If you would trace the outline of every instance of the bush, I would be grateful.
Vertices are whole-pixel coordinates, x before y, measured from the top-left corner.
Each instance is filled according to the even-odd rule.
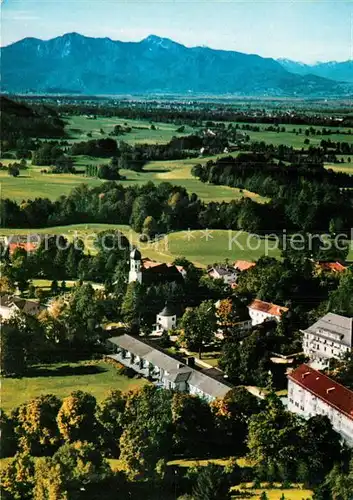
[[[121,365],[123,366],[119,367],[117,371],[119,375],[125,376],[129,378],[134,378],[138,375],[137,374],[132,368]]]

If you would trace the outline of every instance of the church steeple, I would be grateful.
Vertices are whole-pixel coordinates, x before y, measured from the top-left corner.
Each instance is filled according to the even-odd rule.
[[[139,281],[137,282],[142,283],[141,257],[141,255],[140,251],[136,248],[135,248],[131,251],[130,256],[130,264],[129,279],[129,283]]]

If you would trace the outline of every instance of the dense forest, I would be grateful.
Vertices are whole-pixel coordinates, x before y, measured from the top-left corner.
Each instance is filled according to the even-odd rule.
[[[44,105],[33,108],[22,103],[18,103],[3,96],[0,96],[0,103],[2,126],[1,142],[4,149],[11,147],[16,146],[16,140],[30,137],[57,138],[65,136],[64,127],[64,123],[60,118],[57,112],[51,107]]]
[[[208,204],[202,203],[196,194],[188,194],[185,188],[179,187],[166,182],[157,186],[151,183],[140,186],[132,186],[124,187],[113,181],[107,182],[97,187],[89,188],[84,184],[76,188],[67,196],[62,196],[54,202],[44,198],[24,201],[20,204],[8,199],[1,199],[1,219],[4,227],[25,227],[32,228],[77,223],[97,222],[104,223],[129,224],[136,232],[145,232],[150,236],[175,230],[208,228],[215,229],[241,229],[246,231],[263,233],[286,229],[313,231],[349,232],[353,219],[352,194],[328,183],[311,182],[306,179],[301,178],[289,188],[270,178],[265,178],[260,174],[256,174],[251,177],[240,177],[239,186],[266,194],[274,194],[273,199],[266,203],[258,203],[246,197],[227,203],[212,202]],[[198,171],[199,167],[193,170]]]

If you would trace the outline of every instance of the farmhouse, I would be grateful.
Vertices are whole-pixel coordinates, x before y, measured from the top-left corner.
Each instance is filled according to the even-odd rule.
[[[332,313],[328,313],[308,328],[302,331],[303,335],[303,348],[304,354],[317,363],[322,367],[327,366],[330,358],[340,359],[346,352],[352,351],[353,333],[353,319]]]
[[[284,307],[257,299],[254,299],[248,307],[249,312],[252,322],[252,326],[257,325],[269,320],[274,320],[279,322],[283,313],[288,311],[288,307]]]
[[[207,271],[208,276],[213,279],[221,279],[227,284],[231,285],[236,283],[236,281],[238,274],[234,268],[233,267],[225,266],[215,266],[213,267]]]
[[[256,264],[256,263],[249,261],[241,260],[239,260],[234,263],[234,267],[237,271],[242,272],[247,270],[257,265]]]
[[[288,375],[288,410],[305,418],[309,418],[318,415],[324,415],[329,418],[335,431],[341,435],[348,445],[353,446],[353,392],[320,372],[305,364],[303,364]]]
[[[19,298],[15,296],[9,295],[2,295],[0,298],[0,318],[4,320],[8,319],[12,317],[19,312],[35,316],[45,309],[45,307],[37,303],[37,302]]]
[[[109,346],[113,352],[110,357],[126,366],[131,368],[145,377],[151,379],[158,385],[164,388],[197,395],[209,401],[219,398],[224,397],[232,387],[192,367],[195,358],[189,358],[187,364],[177,360],[152,346],[146,342],[127,334],[108,339]]]

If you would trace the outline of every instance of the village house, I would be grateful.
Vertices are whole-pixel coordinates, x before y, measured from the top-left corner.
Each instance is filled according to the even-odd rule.
[[[172,389],[177,391],[184,392],[201,397],[210,402],[218,398],[223,398],[232,387],[225,382],[221,381],[193,368],[194,362],[194,357],[189,358],[186,364],[153,347],[148,343],[132,336],[127,334],[109,338],[108,343],[112,353],[109,357],[132,369],[143,376],[150,379],[158,385],[166,389]]]
[[[238,272],[242,272],[252,268],[252,267],[256,266],[256,263],[254,262],[242,260],[236,260],[238,261],[234,262],[234,267]]]
[[[341,435],[343,439],[349,446],[353,446],[353,392],[325,375],[306,364],[302,364],[288,375],[288,410],[305,418],[309,418],[318,415],[324,415],[328,417],[335,431]]]
[[[234,268],[229,266],[214,266],[207,271],[208,276],[213,279],[221,279],[225,282],[223,283],[230,285],[235,284],[238,276],[238,274]]]
[[[43,238],[43,235],[35,234],[25,234],[21,235],[12,235],[1,238],[1,242],[4,246],[4,247],[9,249],[9,253],[13,254],[16,249],[22,249],[27,252],[31,252],[36,250],[39,246]]]
[[[336,274],[337,273],[341,273],[347,270],[347,267],[337,261],[335,262],[328,262],[320,261],[315,264],[315,266],[317,274],[326,273],[332,273]]]
[[[256,299],[251,302],[251,303],[248,307],[250,317],[252,322],[252,327],[262,323],[266,321],[273,320],[280,322],[282,314],[288,311],[288,308]]]
[[[31,315],[35,316],[46,308],[37,302],[24,299],[11,295],[2,295],[0,298],[0,319],[5,320],[9,319],[15,315],[20,312]]]
[[[300,330],[303,334],[303,350],[305,355],[309,357],[311,361],[315,362],[318,366],[323,367],[327,366],[330,358],[340,359],[346,353],[352,350],[353,334],[353,319],[332,313],[328,313],[305,330]]]

